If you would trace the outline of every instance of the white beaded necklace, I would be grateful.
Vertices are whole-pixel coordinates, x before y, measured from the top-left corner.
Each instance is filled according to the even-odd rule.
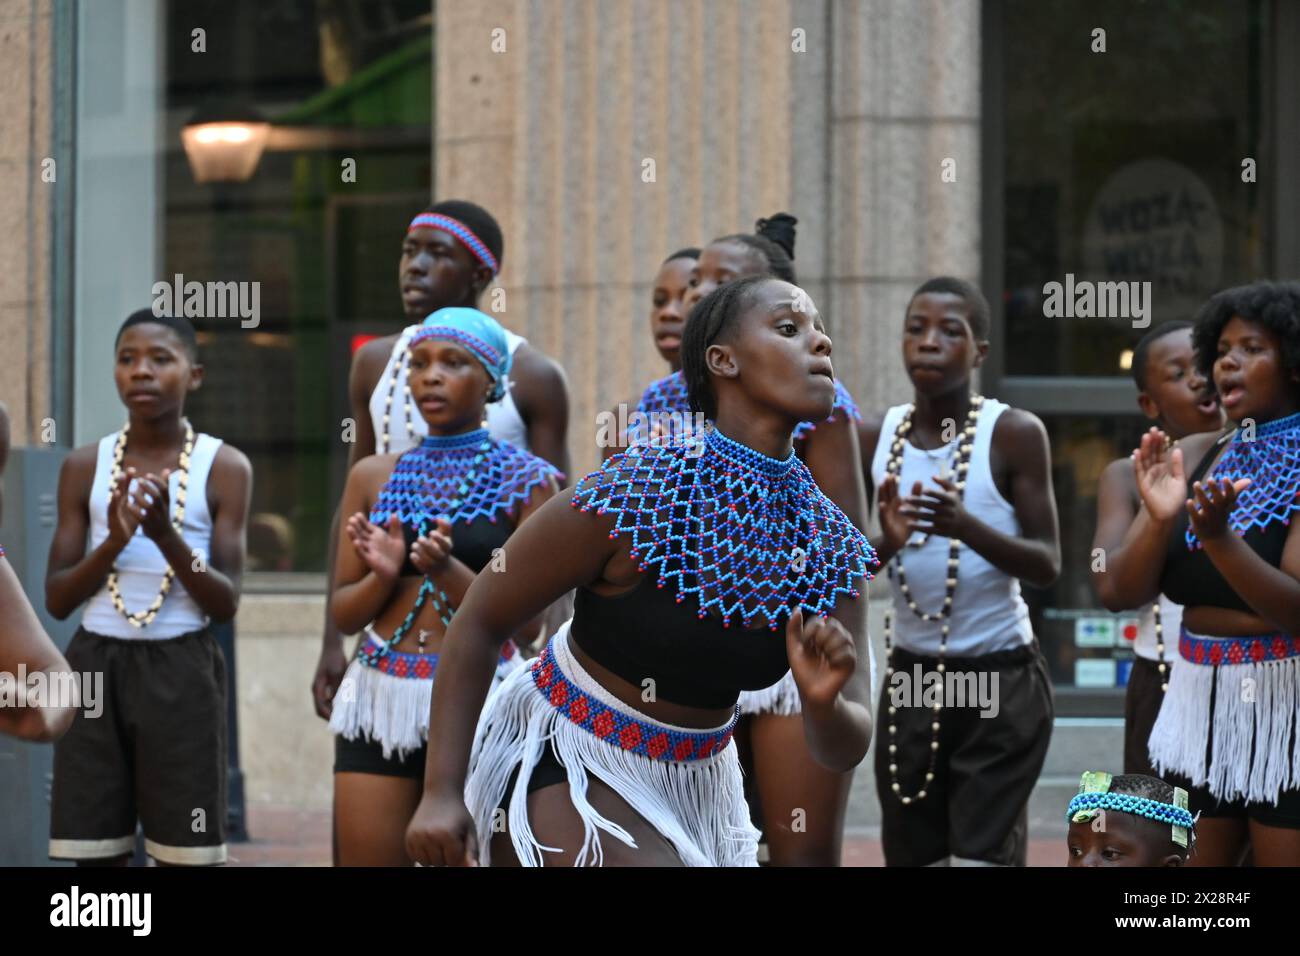
[[[944,602],[938,612],[923,612],[912,596],[906,581],[901,549],[889,565],[889,574],[898,580],[901,594],[911,612],[925,622],[941,622],[941,638],[936,669],[941,676],[945,671],[946,646],[950,630],[950,620],[957,583],[960,541],[953,537],[950,542]],[[895,715],[896,707],[891,704],[887,709],[889,720],[889,769],[892,789],[904,805],[925,799],[927,793],[926,786],[934,780],[939,746],[941,703],[935,703],[931,730],[930,756],[924,783],[914,796],[903,795],[898,777]],[[954,482],[959,501],[964,500],[965,483],[969,469],[977,423],[984,399],[981,395],[972,395],[964,429],[958,439],[954,471]],[[886,466],[886,473],[901,479],[904,444],[911,429],[915,404],[909,406],[895,432]],[[886,653],[886,685],[893,676],[892,611],[886,611],[884,623],[884,641]],[[916,546],[924,544],[931,537],[928,532]]]
[[[175,573],[171,565],[166,569],[161,582],[158,595],[145,611],[139,612],[129,612],[120,593],[116,564],[107,577],[107,588],[114,607],[127,621],[137,628],[143,628],[151,624],[161,608],[169,592]],[[190,423],[186,419],[184,444],[179,456],[178,473],[178,488],[174,505],[172,524],[178,533],[182,531],[184,517],[190,461],[196,436]],[[115,443],[109,489],[110,499],[123,475],[122,465],[130,423],[128,422],[119,433]],[[109,515],[107,520],[112,521],[114,516]]]

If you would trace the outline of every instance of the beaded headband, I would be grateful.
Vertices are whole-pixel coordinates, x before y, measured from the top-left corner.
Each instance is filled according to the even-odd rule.
[[[1170,824],[1172,828],[1171,838],[1173,842],[1184,848],[1188,847],[1189,833],[1194,827],[1195,821],[1188,809],[1188,793],[1181,788],[1174,787],[1173,803],[1169,804],[1132,794],[1113,793],[1109,790],[1113,778],[1111,774],[1102,772],[1085,772],[1081,778],[1079,793],[1072,799],[1067,809],[1067,822],[1085,823],[1091,820],[1103,810],[1112,810]]]
[[[498,260],[476,234],[466,225],[458,220],[440,213],[422,212],[415,216],[408,228],[408,233],[418,228],[433,228],[445,231],[459,239],[481,264],[489,268],[494,276],[499,272]]]

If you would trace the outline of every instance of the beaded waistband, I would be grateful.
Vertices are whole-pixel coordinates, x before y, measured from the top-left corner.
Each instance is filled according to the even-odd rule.
[[[739,708],[724,726],[708,730],[695,730],[661,723],[635,711],[615,699],[589,676],[572,656],[567,645],[567,629],[563,629],[550,640],[542,653],[531,665],[532,680],[538,691],[558,711],[579,727],[612,745],[654,760],[669,762],[682,762],[703,760],[720,754],[731,740],[739,715]]]
[[[1216,666],[1223,664],[1257,663],[1287,659],[1300,656],[1300,638],[1279,633],[1266,635],[1235,637],[1206,637],[1194,634],[1182,627],[1179,641],[1179,653],[1183,659],[1193,664]]]
[[[367,627],[365,642],[360,646],[358,659],[362,664],[394,677],[432,680],[439,656],[435,653],[422,654],[389,650],[370,663],[371,655],[379,653],[387,643]],[[513,641],[507,640],[502,646],[500,662],[505,663],[512,660],[520,653]]]

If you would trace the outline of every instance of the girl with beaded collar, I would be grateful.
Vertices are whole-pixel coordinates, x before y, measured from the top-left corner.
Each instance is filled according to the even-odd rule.
[[[808,865],[832,866],[839,865],[843,822],[852,775],[831,773],[816,762],[804,744],[798,690],[789,672],[773,686],[740,695],[742,719],[736,735],[754,820],[762,830],[768,863],[779,866]],[[822,419],[801,421],[792,434],[796,453],[806,464],[818,486],[860,528],[865,527],[866,511],[855,424],[860,416],[852,397],[837,378],[832,412]],[[793,260],[796,219],[784,212],[757,221],[755,233],[718,237],[703,250],[691,271],[685,305],[690,309],[713,290],[746,275],[769,275],[791,283],[796,282]],[[680,370],[650,385],[637,408],[660,423],[657,434],[672,434],[680,423],[691,426],[696,420],[688,401],[688,382]]]
[[[1295,739],[1300,698],[1300,537],[1292,520],[1300,487],[1300,284],[1259,282],[1213,295],[1197,315],[1193,337],[1200,373],[1212,378],[1233,431],[1223,436],[1197,434],[1168,449],[1163,432],[1152,428],[1134,454],[1135,474],[1144,505],[1125,543],[1135,554],[1132,586],[1148,598],[1159,592],[1185,607],[1166,697],[1148,742],[1151,761],[1168,781],[1188,790],[1190,810],[1200,814],[1198,852],[1191,865],[1239,865],[1248,846],[1257,865],[1300,865],[1300,747]]]
[[[340,865],[409,865],[402,837],[419,795],[428,725],[429,701],[446,628],[478,573],[504,569],[502,548],[510,534],[555,493],[558,471],[547,462],[489,434],[483,422],[486,403],[501,399],[510,362],[508,344],[500,324],[477,309],[449,308],[432,313],[411,337],[408,386],[430,432],[419,445],[400,455],[377,455],[364,459],[351,471],[342,502],[346,536],[336,556],[332,610],[340,632],[363,632],[357,651],[336,695],[330,722],[336,734],[335,791],[336,846]],[[518,648],[509,639],[502,644],[498,676],[523,665]],[[520,621],[516,632],[529,645],[538,631],[537,621]]]
[[[877,789],[882,805],[882,841],[887,865],[1025,865],[1028,800],[1047,752],[1053,716],[1050,684],[1017,579],[1047,587],[1060,571],[1058,531],[1046,431],[1036,416],[971,393],[971,376],[988,353],[989,311],[983,295],[970,283],[942,276],[923,283],[912,296],[904,315],[902,353],[915,398],[868,422],[864,432],[882,532],[880,558],[889,568],[894,610],[885,616],[886,676],[880,702],[881,743],[876,752]],[[992,689],[992,702],[956,699],[957,688],[971,686]]]
[[[58,494],[58,525],[51,545],[46,585],[46,609],[60,620],[86,602],[80,628],[66,651],[73,672],[102,674],[107,693],[97,720],[81,712],[55,748],[50,853],[55,858],[124,865],[135,847],[137,820],[143,826],[146,851],[162,864],[191,865],[226,862],[226,682],[223,655],[207,625],[232,619],[239,603],[251,478],[249,459],[226,442],[195,430],[184,415],[185,397],[203,382],[194,329],[187,320],[140,310],[123,322],[115,344],[114,380],[129,417],[123,430],[72,452],[62,466]],[[195,810],[201,810],[208,826],[197,833],[193,828]]]
[[[790,435],[799,421],[826,418],[834,399],[830,344],[812,307],[796,312],[796,287],[767,277],[750,277],[718,290],[700,302],[681,349],[694,401],[717,424],[704,435],[634,446],[579,482],[570,501],[551,501],[507,545],[508,570],[476,580],[447,638],[442,666],[449,678],[435,686],[424,797],[406,836],[411,856],[430,864],[619,865],[755,865],[758,835],[749,823],[735,750],[731,744],[740,690],[767,686],[791,668],[802,700],[807,746],[821,764],[845,772],[863,759],[870,737],[863,586],[876,562],[864,535],[820,491],[793,452]],[[478,715],[500,641],[558,595],[577,586],[574,618],[557,632],[532,667],[509,676]]]

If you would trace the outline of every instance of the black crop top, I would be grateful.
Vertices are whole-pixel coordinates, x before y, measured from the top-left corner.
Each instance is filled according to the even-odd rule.
[[[1185,535],[1189,520],[1185,508],[1180,510],[1179,517],[1167,546],[1166,558],[1160,581],[1160,589],[1171,601],[1186,606],[1205,606],[1256,613],[1229,585],[1202,548],[1188,550]],[[1247,546],[1273,567],[1279,567],[1290,526],[1280,521],[1273,521],[1263,528],[1251,527],[1242,538]],[[1209,449],[1189,478],[1187,497],[1192,498],[1191,485],[1202,478],[1226,441],[1231,440],[1231,433],[1219,440]]]
[[[647,678],[653,679],[656,698],[683,706],[711,709],[732,708],[742,690],[760,690],[778,682],[789,668],[783,625],[773,632],[766,627],[747,631],[735,625],[725,629],[718,618],[698,618],[698,602],[691,596],[678,603],[672,582],[658,589],[656,575],[648,572],[630,592],[605,598],[582,586],[577,589],[570,634],[579,647],[594,660],[628,682],[641,687]]]
[[[503,513],[497,516],[495,523],[483,515],[468,523],[457,522],[452,524],[451,534],[453,545],[452,555],[477,574],[492,560],[494,550],[503,546],[514,529]],[[406,554],[403,566],[400,572],[400,576],[422,576],[410,559],[410,549],[418,536],[416,528],[403,524],[403,531],[406,543]]]

